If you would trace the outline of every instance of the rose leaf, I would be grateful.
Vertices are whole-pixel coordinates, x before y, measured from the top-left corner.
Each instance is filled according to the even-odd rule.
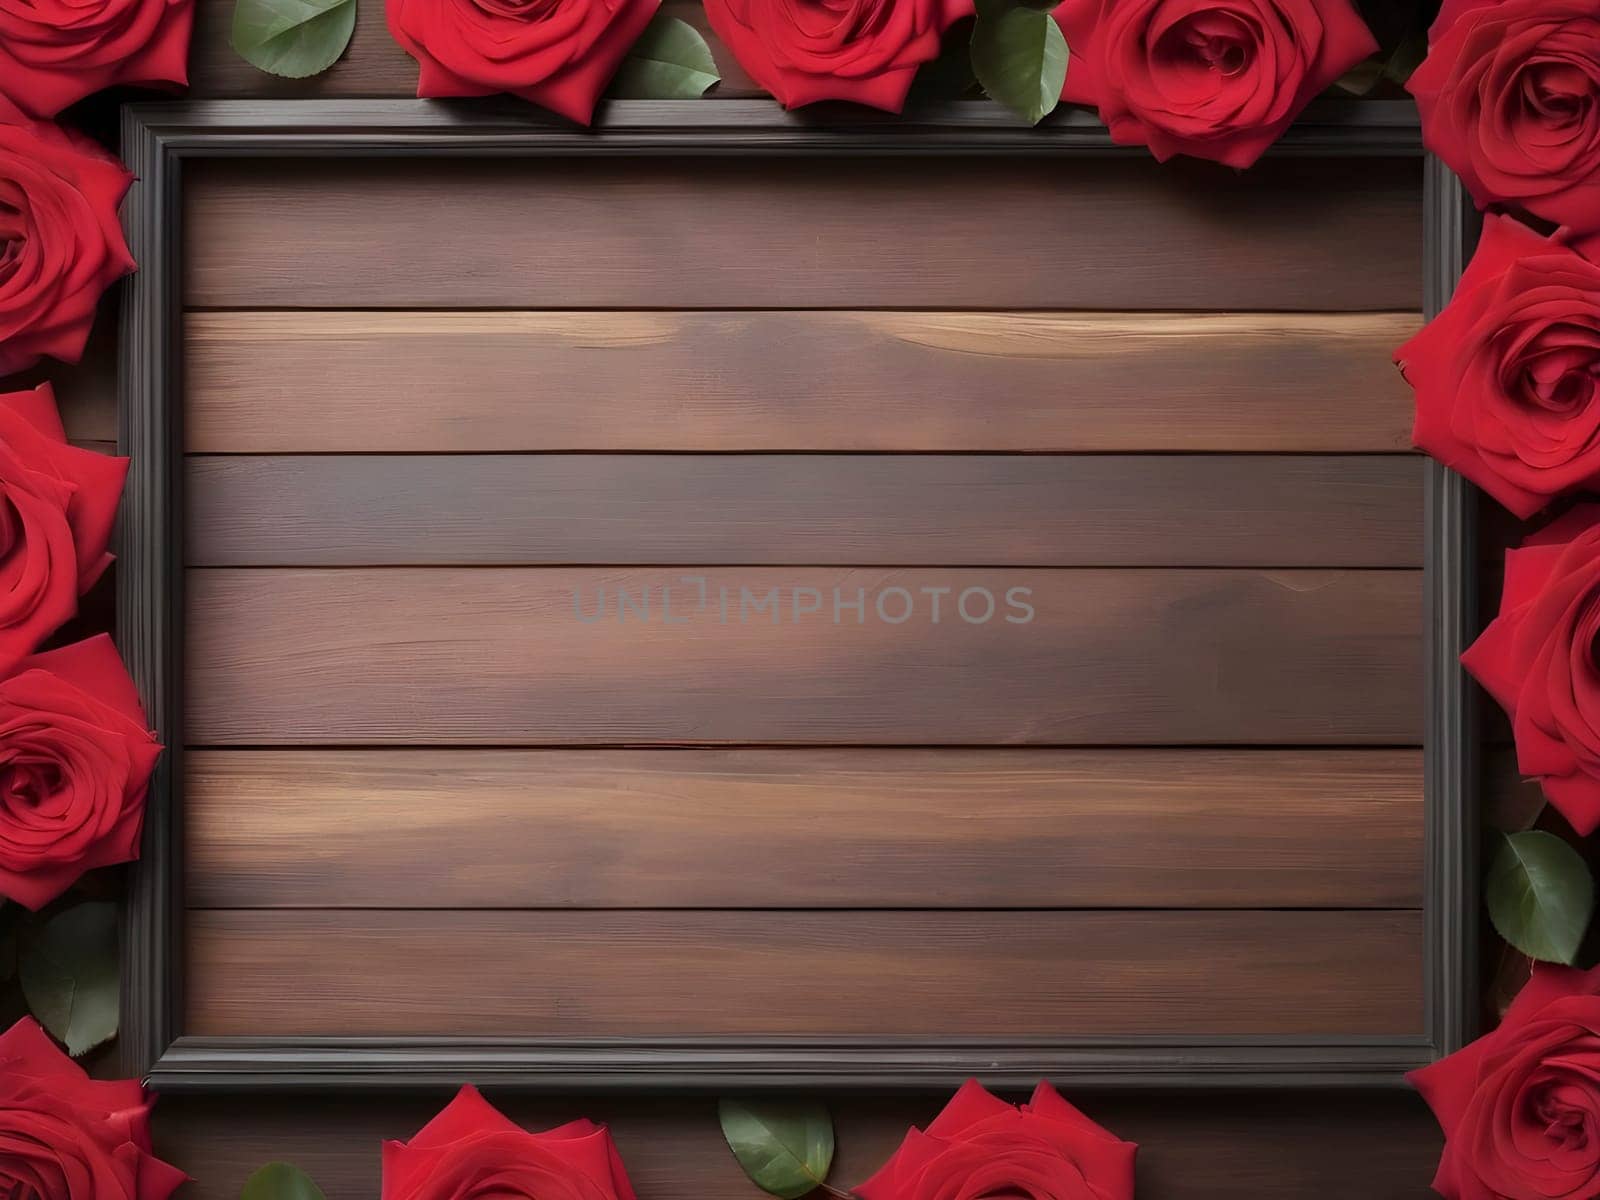
[[[1336,81],[1334,86],[1341,91],[1354,96],[1363,97],[1371,93],[1384,78],[1385,65],[1382,59],[1374,55],[1357,64]]]
[[[31,1012],[74,1058],[110,1040],[117,1033],[119,1014],[118,926],[117,905],[106,902],[87,902],[62,911],[25,939],[19,951],[18,970],[23,991]]]
[[[324,1193],[311,1178],[294,1166],[283,1162],[274,1162],[263,1166],[247,1180],[240,1194],[240,1200],[326,1200]]]
[[[1384,77],[1391,82],[1403,87],[1426,58],[1428,51],[1427,35],[1423,32],[1417,32],[1404,39],[1389,57],[1383,68]]]
[[[288,78],[308,78],[329,69],[346,50],[353,34],[357,9],[356,0],[235,0],[231,41],[234,50],[252,65],[265,72]]]
[[[983,0],[978,5],[971,45],[972,64],[978,80],[990,97],[1020,115],[1031,124],[1036,124],[1057,107],[1065,81],[1069,54],[1064,35],[1049,12],[1012,0]]]
[[[699,31],[682,19],[658,14],[631,48],[608,89],[608,95],[615,98],[646,99],[697,99],[721,78],[709,47]]]
[[[831,1116],[823,1105],[811,1103],[780,1104],[723,1099],[718,1104],[719,1117],[725,1138],[743,1170],[761,1189],[784,1200],[797,1200],[825,1182],[834,1154],[834,1131]]]
[[[1493,926],[1511,946],[1537,960],[1569,964],[1574,961],[1592,915],[1595,901],[1594,883],[1586,863],[1574,848],[1554,834],[1536,830],[1505,835],[1487,876],[1485,898]]]

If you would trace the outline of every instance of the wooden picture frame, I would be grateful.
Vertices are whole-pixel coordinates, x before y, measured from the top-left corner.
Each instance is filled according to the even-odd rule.
[[[1477,1009],[1478,777],[1474,692],[1457,659],[1477,630],[1475,491],[1458,476],[1428,463],[1425,521],[1425,1033],[1406,1037],[1272,1037],[881,1040],[856,1038],[524,1039],[204,1038],[183,1036],[181,798],[184,656],[184,510],[180,334],[181,224],[185,164],[207,158],[763,155],[858,156],[1143,156],[1145,149],[1116,147],[1090,113],[1064,113],[1032,130],[987,103],[952,105],[904,119],[790,115],[766,101],[614,103],[595,132],[551,123],[526,108],[460,107],[405,101],[132,104],[123,111],[124,156],[139,179],[123,211],[139,270],[126,292],[121,344],[119,449],[132,460],[118,544],[118,642],[167,751],[150,788],[142,859],[134,870],[124,939],[122,1045],[125,1068],[163,1091],[419,1087],[460,1083],[543,1088],[947,1087],[973,1074],[994,1085],[1027,1085],[1043,1076],[1070,1087],[1360,1087],[1397,1085],[1405,1071],[1457,1049],[1473,1036]],[[1449,298],[1475,233],[1472,210],[1457,180],[1424,152],[1410,102],[1326,102],[1290,130],[1274,153],[1326,157],[1404,157],[1425,174],[1426,306],[1431,316]]]

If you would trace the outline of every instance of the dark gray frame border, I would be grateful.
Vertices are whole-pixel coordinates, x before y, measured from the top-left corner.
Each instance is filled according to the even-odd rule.
[[[119,535],[118,641],[157,731],[171,745],[151,784],[142,859],[132,874],[124,942],[122,1049],[124,1068],[163,1091],[432,1088],[465,1082],[532,1088],[948,1087],[973,1074],[994,1085],[1027,1085],[1044,1076],[1074,1087],[1381,1087],[1471,1039],[1477,1015],[1477,753],[1472,690],[1456,660],[1476,631],[1476,493],[1456,475],[1428,464],[1425,573],[1428,682],[1426,733],[1425,1035],[1318,1039],[1269,1037],[884,1040],[859,1038],[471,1039],[198,1038],[182,1036],[182,829],[179,817],[184,622],[182,453],[179,336],[182,179],[186,161],[209,157],[694,155],[1050,156],[1144,154],[1114,145],[1090,113],[1067,112],[1032,130],[987,103],[953,105],[895,120],[864,114],[789,115],[767,101],[613,102],[594,132],[551,122],[524,106],[450,105],[408,101],[232,101],[129,105],[123,112],[123,156],[138,178],[123,213],[140,269],[126,292],[121,341],[119,447],[132,461]],[[1414,108],[1407,102],[1332,102],[1316,106],[1287,133],[1274,154],[1424,159]],[[1455,287],[1474,228],[1458,181],[1431,158],[1426,161],[1427,307],[1435,313]]]

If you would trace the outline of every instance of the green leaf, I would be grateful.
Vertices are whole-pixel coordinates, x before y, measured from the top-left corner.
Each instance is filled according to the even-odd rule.
[[[1354,66],[1335,82],[1335,86],[1345,93],[1356,96],[1367,96],[1385,76],[1384,62],[1381,58],[1374,56],[1362,61]]]
[[[719,1117],[726,1140],[746,1174],[763,1190],[784,1200],[796,1200],[825,1182],[834,1155],[834,1129],[829,1111],[821,1104],[801,1103],[782,1104],[725,1099],[719,1102]]]
[[[110,1040],[117,1033],[119,1012],[118,931],[117,905],[105,902],[89,902],[61,911],[23,941],[19,955],[19,977],[30,1010],[72,1056],[77,1057]]]
[[[296,79],[317,75],[332,66],[347,49],[356,24],[357,0],[236,0],[232,29],[232,46],[240,56],[263,72]]]
[[[987,95],[1035,125],[1058,105],[1065,80],[1069,54],[1062,31],[1049,13],[1013,0],[984,0],[978,5],[971,46],[972,66]]]
[[[608,94],[617,98],[652,99],[696,99],[721,79],[709,46],[698,30],[681,19],[658,14],[630,50],[610,85]]]
[[[274,1162],[264,1166],[253,1174],[245,1184],[239,1200],[325,1200],[324,1194],[311,1178],[294,1166],[283,1162]]]
[[[1426,33],[1418,32],[1408,37],[1399,44],[1384,66],[1383,76],[1390,81],[1403,87],[1409,80],[1411,76],[1422,64],[1428,54],[1428,42]]]
[[[1386,82],[1403,87],[1426,57],[1428,47],[1426,34],[1413,34],[1406,37],[1391,53],[1375,55],[1356,65],[1335,83],[1337,88],[1351,95],[1366,96],[1373,92],[1380,83]]]
[[[1533,959],[1569,964],[1574,960],[1590,921],[1595,900],[1593,879],[1583,858],[1563,839],[1541,830],[1506,835],[1487,876],[1486,901],[1494,927],[1507,942]]]

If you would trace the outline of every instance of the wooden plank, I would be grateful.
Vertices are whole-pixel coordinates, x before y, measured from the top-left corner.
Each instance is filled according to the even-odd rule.
[[[842,158],[821,169],[814,160],[684,159],[451,160],[448,166],[398,159],[360,162],[228,159],[194,163],[186,178],[185,297],[191,306],[241,308],[894,308],[1391,311],[1420,309],[1421,209],[1415,162],[1272,158],[1243,176],[1205,170],[1203,187],[1190,167],[1133,159],[1071,164],[1040,159],[948,160]]]
[[[360,570],[201,569],[188,573],[188,740],[194,744],[622,744],[631,742],[889,744],[1419,744],[1421,733],[1421,575],[1417,572],[724,569],[704,571],[706,608],[681,570],[467,568]],[[975,625],[952,611],[959,595],[982,588],[995,598],[995,616]],[[972,619],[988,612],[981,589],[967,599]],[[662,598],[673,587],[669,625]],[[652,616],[639,615],[648,588]]]
[[[196,566],[314,566],[604,564],[642,563],[892,565],[1420,567],[1422,560],[1422,459],[1409,456],[406,455],[356,456],[201,456],[188,461],[188,562]]]
[[[574,1035],[801,1034],[935,1036],[1110,1034],[1407,1034],[1421,1031],[1422,915],[1416,911],[1024,912],[686,912],[195,910],[188,915],[187,1025],[195,1035]]]
[[[1421,906],[1422,760],[1417,751],[1291,752],[972,750],[744,750],[717,751],[203,751],[185,757],[186,889],[194,907],[660,908],[1417,907]]]
[[[1418,314],[1082,314],[882,312],[192,312],[185,320],[187,448],[202,453],[606,451],[1190,451],[1393,452],[1410,445],[1409,391],[1390,360],[1394,350],[1421,325]]]
[[[359,14],[349,49],[328,71],[308,79],[288,79],[265,74],[248,65],[232,48],[230,40],[233,0],[197,0],[190,73],[193,98],[353,98],[414,96],[419,68],[388,33],[382,0],[360,0]],[[711,35],[702,4],[695,0],[664,0],[661,11],[697,26],[707,37],[723,79],[707,99],[739,98],[766,94],[754,85],[730,51]],[[527,105],[529,114],[540,110]]]

